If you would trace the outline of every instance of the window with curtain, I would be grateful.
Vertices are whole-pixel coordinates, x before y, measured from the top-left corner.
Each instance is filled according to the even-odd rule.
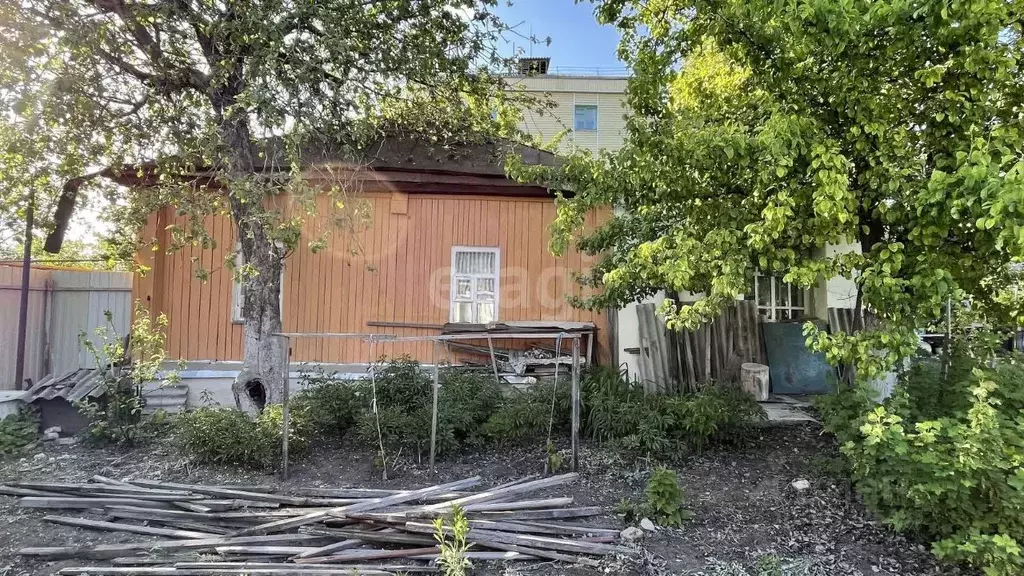
[[[498,317],[499,262],[500,256],[498,248],[476,247],[457,247],[452,250],[451,298],[450,307],[450,321],[454,323],[471,323],[484,324],[497,321]]]

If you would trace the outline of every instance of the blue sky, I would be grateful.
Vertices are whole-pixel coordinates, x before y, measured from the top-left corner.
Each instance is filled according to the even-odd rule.
[[[512,26],[519,24],[517,31],[528,37],[532,34],[542,41],[547,37],[551,38],[551,45],[538,44],[532,45],[532,57],[551,57],[551,67],[597,68],[623,71],[624,65],[615,57],[619,36],[615,27],[598,25],[593,14],[594,5],[587,0],[578,4],[571,0],[514,0],[510,8],[504,0],[500,0],[495,10],[505,23]],[[524,49],[526,56],[530,56],[531,48],[526,40],[509,33],[510,53],[512,43]]]

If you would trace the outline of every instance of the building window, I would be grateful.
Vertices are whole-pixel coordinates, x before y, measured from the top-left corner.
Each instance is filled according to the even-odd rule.
[[[244,300],[244,285],[242,281],[233,274],[232,295],[232,322],[241,324],[244,320],[243,312]],[[240,244],[236,243],[234,254],[234,264],[235,270],[240,269],[245,263]],[[284,271],[284,267],[282,264],[280,287],[280,306],[283,318],[283,293],[285,282]]]
[[[783,282],[779,277],[756,274],[750,287],[744,299],[756,301],[759,313],[765,321],[783,321],[800,319],[806,315],[806,299],[805,290],[796,286]]]
[[[452,250],[451,296],[450,321],[454,323],[468,323],[485,324],[498,321],[498,308],[500,253],[498,248],[472,247],[455,246]]]
[[[574,110],[574,131],[596,131],[598,128],[597,121],[597,105],[586,105],[576,104]]]

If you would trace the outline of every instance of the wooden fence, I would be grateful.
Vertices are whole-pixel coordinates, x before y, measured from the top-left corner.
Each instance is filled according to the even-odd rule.
[[[106,325],[105,311],[112,312],[114,327],[119,334],[125,334],[130,326],[132,277],[131,273],[32,268],[30,279],[25,371],[25,378],[35,381],[49,373],[62,374],[78,368],[95,368],[95,361],[80,342],[79,335],[83,332],[93,337],[96,327]],[[21,265],[0,265],[0,390],[19,389],[15,382],[20,290],[22,270]]]
[[[757,305],[754,301],[736,301],[725,310],[721,316],[693,331],[668,331],[663,318],[655,314],[655,304],[641,304],[637,306],[640,342],[639,367],[640,377],[647,393],[674,394],[695,391],[704,383],[713,380],[738,380],[741,364],[748,362],[768,365]],[[829,307],[827,311],[829,332],[855,332],[855,313],[853,309]],[[866,311],[861,321],[868,329],[877,326],[878,320],[870,311]],[[852,372],[840,369],[840,376],[852,377]]]
[[[640,339],[639,370],[646,392],[672,394],[696,390],[701,383],[711,380],[738,380],[741,365],[745,362],[767,363],[760,327],[756,303],[751,301],[737,301],[723,312],[721,316],[695,330],[668,331],[663,318],[655,314],[655,304],[642,304],[637,306]]]

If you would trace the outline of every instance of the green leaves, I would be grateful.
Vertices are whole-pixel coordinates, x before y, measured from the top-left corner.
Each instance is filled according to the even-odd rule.
[[[360,156],[367,144],[396,135],[433,144],[445,155],[452,144],[506,137],[521,141],[517,111],[536,102],[507,86],[501,76],[511,61],[499,55],[500,34],[508,28],[489,10],[493,1],[435,0],[414,3],[341,0],[310,2],[171,3],[113,2],[100,7],[68,0],[29,0],[0,6],[0,107],[13,112],[0,120],[0,233],[21,224],[29,190],[35,190],[39,230],[51,230],[54,205],[67,180],[104,168],[128,187],[118,188],[104,178],[95,178],[79,197],[79,210],[91,199],[113,225],[116,256],[124,262],[158,239],[138,237],[153,212],[171,205],[178,216],[175,238],[160,250],[208,246],[215,216],[231,216],[240,239],[253,242],[279,260],[301,245],[300,231],[319,226],[318,217],[345,226],[356,220],[355,208],[332,220],[325,212],[342,212],[358,185],[350,170],[320,169],[320,163],[359,165],[370,160]],[[261,278],[276,277],[273,262],[255,261]],[[337,201],[317,205],[318,194]],[[308,248],[319,251],[325,244],[313,240]],[[136,184],[153,184],[140,193]]]
[[[39,432],[39,416],[30,406],[24,406],[19,412],[7,416],[0,420],[0,458],[17,454],[38,438]]]
[[[957,353],[946,367],[931,358],[916,363],[882,406],[875,406],[867,387],[844,388],[819,403],[826,427],[843,441],[842,451],[851,463],[854,480],[867,505],[897,529],[918,532],[933,539],[933,553],[947,561],[967,563],[992,576],[1018,575],[1024,566],[1020,543],[1024,541],[1024,523],[1019,512],[1024,506],[1024,438],[1019,420],[1024,401],[1021,385],[1022,369],[1017,357],[1003,357],[991,363]]]
[[[743,290],[755,270],[787,277],[807,289],[839,275],[858,288],[860,304],[880,320],[876,326],[851,336],[809,333],[810,345],[836,363],[853,364],[862,379],[878,375],[917,349],[915,331],[942,320],[948,300],[966,301],[990,323],[1008,326],[1024,312],[1024,300],[1009,298],[1014,286],[1006,265],[1024,258],[1024,143],[1017,113],[1024,105],[1016,35],[1017,6],[993,0],[962,5],[893,2],[706,2],[702,0],[604,0],[597,12],[624,31],[620,51],[634,70],[627,92],[631,112],[622,149],[596,157],[572,156],[560,169],[538,174],[554,188],[575,191],[575,197],[561,202],[552,245],[561,253],[571,241],[600,258],[592,276],[601,279],[600,290],[579,302],[593,308],[621,305],[660,292],[701,296],[694,305],[661,307],[670,327],[694,326],[715,316]],[[587,212],[611,206],[615,213],[597,230],[583,228]]]

